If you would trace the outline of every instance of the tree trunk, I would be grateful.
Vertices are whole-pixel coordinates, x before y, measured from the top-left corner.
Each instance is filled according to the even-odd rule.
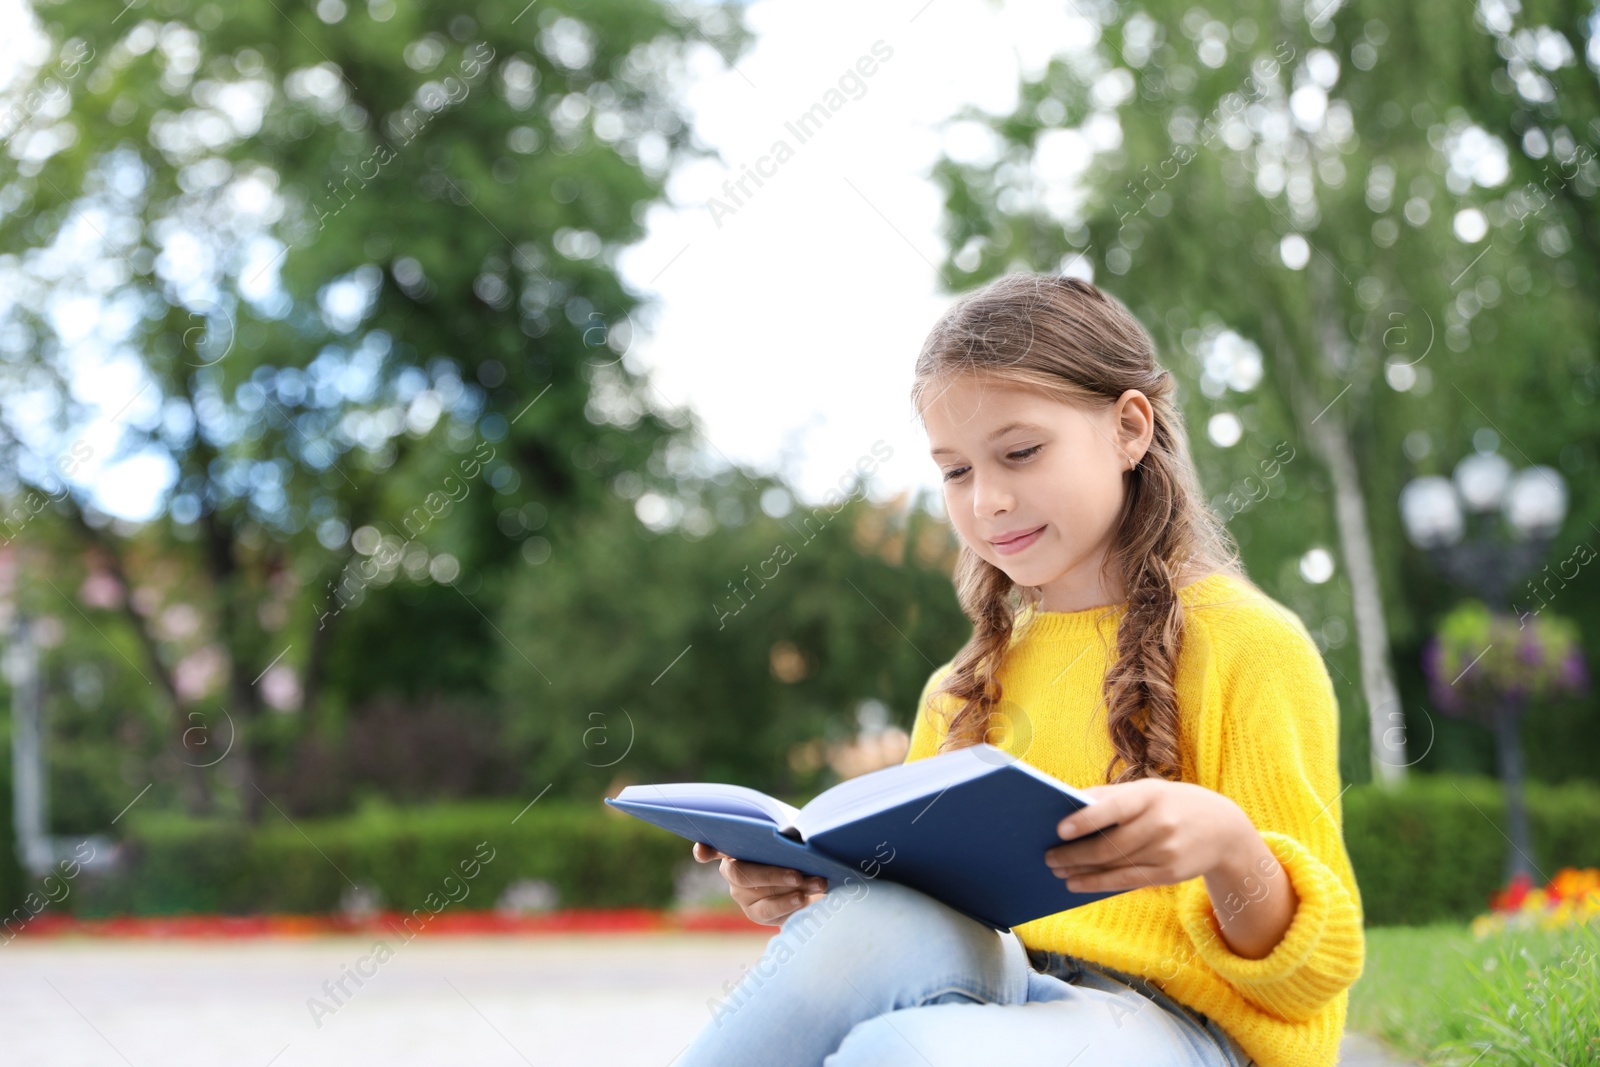
[[[1275,315],[1265,319],[1294,419],[1332,480],[1335,517],[1341,557],[1349,571],[1354,625],[1361,670],[1361,688],[1368,708],[1370,757],[1373,780],[1388,788],[1399,786],[1406,778],[1406,723],[1393,676],[1381,593],[1359,472],[1346,421],[1339,405],[1352,402],[1341,393],[1319,402],[1294,363],[1291,342]],[[1350,371],[1347,336],[1337,312],[1337,300],[1329,297],[1326,267],[1314,260],[1313,300],[1316,337],[1335,383]]]
[[[1494,721],[1498,772],[1505,792],[1509,845],[1507,853],[1505,880],[1507,884],[1519,874],[1535,875],[1536,867],[1532,858],[1533,847],[1524,803],[1523,786],[1524,776],[1518,731],[1519,707],[1508,702],[1495,710]]]
[[[73,498],[71,514],[73,523],[88,543],[101,550],[103,561],[120,589],[121,610],[131,625],[149,666],[169,707],[171,727],[179,760],[183,767],[179,772],[185,808],[191,816],[202,817],[214,814],[215,807],[206,764],[193,761],[189,740],[195,722],[185,711],[185,703],[176,688],[175,678],[162,658],[159,645],[148,620],[134,605],[135,587],[128,577],[118,545],[113,537],[90,525],[84,518],[81,506]]]
[[[1342,556],[1349,571],[1362,684],[1369,711],[1369,731],[1373,779],[1388,787],[1397,785],[1405,780],[1407,764],[1405,718],[1393,677],[1381,593],[1355,457],[1342,421],[1329,413],[1307,427],[1315,449],[1329,473],[1334,487],[1334,508]]]
[[[244,579],[235,560],[232,528],[213,516],[208,516],[207,529],[213,540],[211,556],[211,580],[216,593],[219,627],[229,658],[226,687],[236,715],[235,723],[239,733],[232,757],[238,761],[234,771],[239,783],[242,818],[248,826],[255,827],[260,823],[266,798],[258,783],[267,753],[259,735],[263,708],[259,689],[257,664],[251,653],[259,647],[259,631],[246,634],[247,619],[253,618],[252,604],[245,599]]]

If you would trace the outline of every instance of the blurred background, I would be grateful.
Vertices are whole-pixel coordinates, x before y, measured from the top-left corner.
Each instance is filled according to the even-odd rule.
[[[1304,618],[1340,697],[1342,811],[1369,925],[1465,924],[1564,870],[1600,865],[1600,715],[1588,679],[1600,632],[1595,483],[1600,295],[1600,16],[1592,6],[1528,2],[1039,3],[930,0],[863,10],[845,4],[386,0],[7,0],[0,56],[0,734],[0,906],[10,950],[50,947],[116,918],[318,916],[349,933],[385,916],[479,912],[504,924],[599,908],[727,914],[726,886],[679,841],[602,805],[627,783],[710,780],[751,785],[798,804],[838,781],[902,761],[920,687],[968,636],[949,578],[956,545],[906,392],[920,340],[953,296],[1011,269],[1083,275],[1130,305],[1176,376],[1203,484],[1258,585]],[[322,1025],[304,982],[283,999],[298,1028]],[[693,996],[671,1040],[678,1049],[703,1020]],[[59,988],[39,1008],[70,1022]]]

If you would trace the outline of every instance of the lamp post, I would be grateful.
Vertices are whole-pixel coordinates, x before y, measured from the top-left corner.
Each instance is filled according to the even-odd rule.
[[[1440,710],[1451,711],[1446,699],[1463,708],[1471,704],[1486,717],[1495,737],[1497,767],[1506,795],[1510,849],[1507,856],[1507,877],[1532,876],[1532,846],[1523,799],[1523,768],[1517,724],[1527,697],[1515,672],[1504,672],[1500,658],[1484,659],[1495,643],[1518,645],[1517,631],[1493,622],[1494,614],[1504,615],[1513,585],[1538,567],[1567,511],[1567,492],[1561,474],[1547,466],[1530,466],[1514,474],[1507,460],[1491,449],[1481,449],[1459,461],[1451,478],[1424,476],[1411,480],[1401,491],[1400,506],[1409,541],[1429,554],[1438,568],[1455,583],[1474,592],[1487,608],[1477,608],[1485,622],[1477,638],[1487,645],[1473,656],[1453,679],[1433,678],[1430,683],[1439,687]],[[1461,688],[1456,685],[1482,660],[1478,676]],[[1496,515],[1503,516],[1510,537],[1501,534]],[[1464,699],[1462,689],[1478,691],[1471,701]],[[1438,666],[1425,655],[1425,665],[1433,672]],[[1438,653],[1437,636],[1427,651]]]
[[[1471,590],[1495,611],[1508,607],[1508,594],[1516,582],[1534,571],[1544,557],[1567,511],[1566,483],[1558,471],[1548,466],[1531,466],[1515,473],[1504,457],[1491,449],[1467,456],[1458,463],[1451,478],[1428,474],[1411,480],[1401,491],[1400,507],[1407,536],[1412,544],[1428,553],[1437,567],[1456,584]],[[1512,537],[1498,536],[1496,513],[1502,514]]]

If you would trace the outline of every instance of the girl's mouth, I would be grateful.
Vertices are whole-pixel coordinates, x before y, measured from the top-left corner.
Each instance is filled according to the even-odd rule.
[[[1003,555],[1009,555],[1022,551],[1035,542],[1043,533],[1045,526],[1041,526],[1037,529],[1008,541],[1000,542],[991,542],[994,546],[995,550]]]

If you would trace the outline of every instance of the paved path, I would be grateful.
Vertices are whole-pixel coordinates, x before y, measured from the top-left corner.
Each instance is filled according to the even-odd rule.
[[[1398,1067],[1411,1061],[1401,1061],[1383,1045],[1375,1039],[1366,1035],[1348,1032],[1341,1046],[1339,1063],[1341,1067]]]
[[[668,1067],[708,1018],[707,1002],[759,957],[767,937],[759,934],[420,939],[397,947],[386,961],[374,956],[372,939],[334,938],[218,942],[190,941],[16,940],[0,948],[0,1060],[36,1067],[343,1067],[349,1064],[575,1067],[620,1064]],[[1343,1063],[1355,1067],[1394,1067],[1368,1044],[1357,1050],[1348,1042]],[[350,996],[323,990],[348,969],[371,976],[344,980]],[[312,997],[325,1007],[314,1015]]]

